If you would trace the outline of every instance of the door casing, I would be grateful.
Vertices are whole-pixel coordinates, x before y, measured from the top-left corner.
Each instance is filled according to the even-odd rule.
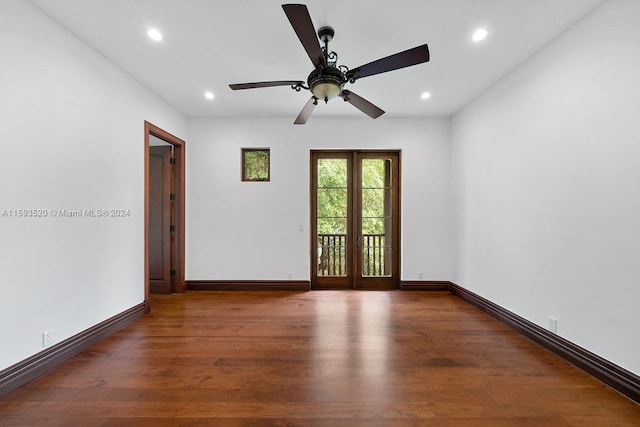
[[[185,172],[185,141],[146,121],[144,125],[144,278],[145,300],[149,300],[149,193],[150,189],[149,174],[149,136],[152,135],[172,145],[175,159],[174,170],[174,199],[173,224],[175,228],[171,250],[172,255],[171,264],[171,269],[175,271],[172,282],[172,293],[181,293],[185,291]]]

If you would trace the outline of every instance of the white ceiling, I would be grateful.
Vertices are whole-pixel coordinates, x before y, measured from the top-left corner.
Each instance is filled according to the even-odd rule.
[[[297,93],[286,86],[232,92],[227,84],[273,80],[305,80],[313,67],[281,7],[284,1],[264,0],[30,0],[40,9],[187,116],[234,117],[290,117],[292,122],[311,95],[307,92]],[[346,87],[387,111],[386,117],[450,117],[509,72],[599,5],[605,0],[399,0],[389,1],[343,0],[306,0],[315,28],[332,25],[337,32],[330,48],[339,54],[339,63],[352,68],[427,42],[432,56],[429,63],[362,79]],[[361,112],[338,98],[315,108],[313,116],[362,116]],[[470,39],[472,32],[482,25],[490,31],[485,42],[474,44]],[[164,35],[163,42],[153,42],[145,34],[150,26],[159,29]],[[203,95],[208,90],[216,94],[213,101],[206,100]],[[424,102],[419,95],[428,90],[433,96]]]

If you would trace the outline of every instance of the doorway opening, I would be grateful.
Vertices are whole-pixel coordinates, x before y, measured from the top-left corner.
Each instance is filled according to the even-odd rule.
[[[145,121],[145,162],[144,166],[145,192],[144,258],[145,266],[145,298],[148,299],[150,293],[180,293],[185,291],[184,269],[185,249],[185,194],[184,141],[150,123]]]
[[[400,237],[400,151],[339,151],[311,150],[311,289],[399,289]]]

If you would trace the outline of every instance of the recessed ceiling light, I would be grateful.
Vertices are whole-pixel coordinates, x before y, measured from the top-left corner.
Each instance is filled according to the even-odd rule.
[[[204,93],[204,95],[206,99],[211,100],[212,100],[216,97],[215,96],[212,92],[208,91]]]
[[[421,99],[425,100],[430,98],[431,96],[432,95],[428,92],[423,92],[421,95]]]
[[[155,41],[161,41],[163,38],[162,34],[156,29],[151,28],[147,32],[148,37]]]
[[[487,37],[488,33],[488,31],[484,28],[479,28],[474,32],[472,36],[472,40],[475,42],[479,42],[483,40]]]

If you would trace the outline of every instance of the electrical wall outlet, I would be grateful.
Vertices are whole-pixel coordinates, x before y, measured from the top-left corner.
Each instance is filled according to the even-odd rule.
[[[419,272],[418,274],[418,278],[419,280],[423,280],[424,276],[422,272]]]
[[[42,333],[42,341],[43,349],[52,345],[54,340],[54,330],[47,330]]]
[[[549,317],[549,330],[555,333],[557,332],[557,319],[553,318],[554,317]]]

